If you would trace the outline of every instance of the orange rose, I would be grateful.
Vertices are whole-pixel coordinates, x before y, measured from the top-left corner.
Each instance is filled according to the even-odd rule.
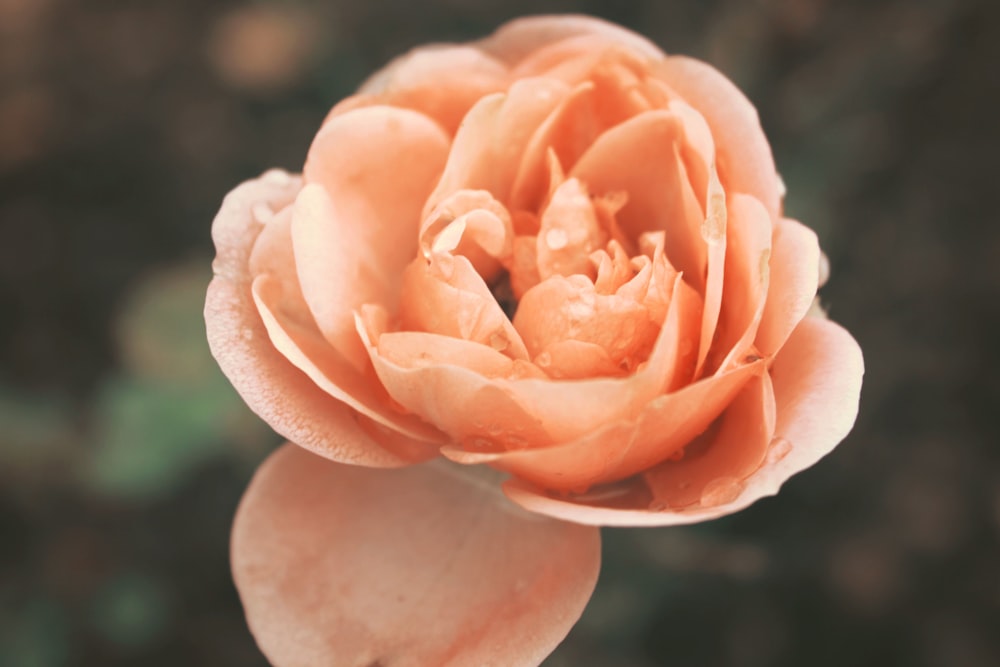
[[[251,407],[291,442],[264,464],[244,498],[233,532],[233,569],[253,632],[274,664],[522,665],[540,663],[575,622],[596,582],[600,541],[594,525],[669,525],[712,519],[747,506],[829,452],[847,434],[856,416],[863,366],[860,350],[851,336],[812,306],[822,261],[815,234],[781,213],[782,186],[753,106],[726,78],[703,62],[664,54],[643,37],[583,16],[516,20],[478,44],[421,48],[396,60],[332,110],[313,142],[301,177],[273,171],[229,194],[212,228],[218,254],[205,308],[210,344],[223,369]],[[439,462],[392,471],[371,469],[401,467],[437,457]]]

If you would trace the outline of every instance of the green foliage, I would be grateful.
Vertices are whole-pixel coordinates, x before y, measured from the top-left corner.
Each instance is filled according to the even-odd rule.
[[[259,454],[266,430],[248,410],[220,372],[207,349],[202,312],[210,262],[204,260],[166,270],[143,281],[126,302],[118,324],[120,343],[125,369],[106,380],[95,401],[94,416],[96,431],[91,458],[82,472],[86,483],[101,494],[130,498],[151,498],[166,494],[194,470],[215,458],[233,453],[232,442]]]

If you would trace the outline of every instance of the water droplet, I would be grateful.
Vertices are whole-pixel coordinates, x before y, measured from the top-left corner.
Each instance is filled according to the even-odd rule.
[[[527,446],[528,442],[527,438],[516,434],[507,434],[504,439],[507,450],[522,449]]]
[[[467,449],[480,450],[487,450],[493,448],[493,442],[487,438],[477,437],[471,437],[466,443]]]
[[[550,249],[557,250],[564,248],[568,245],[569,239],[567,232],[561,229],[555,228],[547,231],[545,235],[545,243]]]
[[[254,333],[252,329],[248,328],[243,328],[241,332],[242,338],[246,341],[251,341],[254,337]]]
[[[552,365],[552,358],[550,352],[542,352],[535,358],[535,362],[537,366],[544,367],[548,367]]]
[[[776,437],[771,442],[766,457],[766,464],[771,465],[775,464],[781,461],[791,452],[792,448],[791,442],[784,438],[780,437]]]
[[[745,486],[745,482],[734,477],[729,476],[715,479],[706,484],[701,494],[700,503],[702,507],[714,507],[731,502],[739,496]]]
[[[505,333],[498,331],[491,334],[489,341],[490,346],[497,351],[503,351],[509,346],[510,342]]]
[[[502,433],[503,429],[502,425],[498,423],[494,422],[489,424],[487,431],[491,436],[496,436]]]

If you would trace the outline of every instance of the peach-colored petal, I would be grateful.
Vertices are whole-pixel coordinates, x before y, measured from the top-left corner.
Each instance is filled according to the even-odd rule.
[[[610,191],[625,191],[629,199],[616,217],[623,231],[634,239],[646,231],[664,231],[666,235],[666,251],[671,264],[685,275],[692,285],[701,292],[705,281],[706,252],[700,231],[704,215],[687,175],[680,153],[683,130],[679,118],[668,111],[656,110],[639,115],[603,133],[580,158],[570,171],[570,176],[580,178],[596,196]]]
[[[610,127],[661,104],[666,101],[658,92],[645,85],[648,59],[619,44],[610,44],[603,38],[593,35],[580,35],[550,45],[521,62],[512,74],[516,77],[542,76],[563,81],[573,87],[587,81],[594,86],[594,115],[601,127]],[[648,97],[646,92],[654,92],[655,100]]]
[[[481,343],[516,359],[528,359],[528,354],[521,336],[504,312],[481,277],[466,257],[449,255],[445,253],[434,253],[428,258],[419,257],[412,262],[400,278],[403,288],[399,317],[403,329],[430,332]]]
[[[727,193],[739,192],[754,196],[762,202],[773,220],[777,220],[781,212],[781,196],[778,176],[769,144],[761,127],[756,110],[748,99],[728,78],[706,63],[685,56],[670,56],[651,65],[652,71],[660,77],[688,103],[704,116],[714,136],[720,177]]]
[[[260,178],[241,184],[227,196],[213,224],[212,232],[217,254],[213,267],[216,274],[208,288],[205,313],[209,345],[221,368],[251,409],[283,436],[295,439],[304,446],[330,459],[366,466],[401,466],[425,456],[408,449],[412,445],[397,442],[384,448],[387,441],[366,429],[353,410],[320,389],[274,348],[253,301],[249,268],[251,250],[262,229],[261,220],[273,218],[273,211],[289,206],[301,187],[301,179],[273,170]]]
[[[524,294],[513,322],[523,337],[528,351],[536,363],[543,364],[541,358],[549,347],[565,340],[575,340],[595,344],[607,351],[616,365],[623,364],[631,370],[648,355],[659,332],[659,323],[652,320],[647,309],[642,302],[615,294],[605,295],[596,293],[593,283],[583,275],[561,276],[557,275],[540,283]]]
[[[698,295],[678,277],[672,286],[672,299],[662,327],[647,361],[627,377],[594,377],[555,384],[549,380],[524,379],[501,384],[506,395],[511,396],[549,436],[546,441],[564,442],[577,439],[599,430],[608,424],[636,418],[650,402],[673,386],[675,377],[684,373],[696,350],[685,348],[684,343],[696,330],[700,317],[701,304]],[[535,360],[540,364],[546,360]]]
[[[810,229],[795,220],[780,219],[774,229],[770,263],[770,277],[766,303],[754,344],[762,355],[769,356],[777,352],[795,327],[806,314],[816,295],[818,279],[821,274],[821,255],[816,234]]]
[[[507,201],[523,154],[536,129],[568,93],[569,88],[561,82],[537,78],[516,81],[505,94],[488,95],[477,102],[465,117],[451,147],[446,166],[438,184],[424,205],[422,216],[426,218],[433,209],[455,192],[462,190],[486,190],[503,203]]]
[[[413,416],[400,414],[391,406],[387,395],[370,368],[361,371],[336,350],[328,345],[311,321],[304,321],[296,317],[304,308],[295,306],[294,295],[287,290],[283,284],[268,274],[257,276],[252,285],[253,298],[272,344],[288,361],[311,379],[315,386],[377,423],[415,439],[420,459],[426,459],[434,454],[434,442],[441,442],[441,434],[434,429]]]
[[[284,445],[261,466],[241,502],[232,533],[232,562],[234,577],[251,629],[260,648],[275,667],[334,665],[368,666],[527,667],[538,665],[559,643],[579,617],[596,583],[600,561],[600,536],[596,529],[555,521],[523,512],[505,500],[493,480],[471,478],[441,462],[395,471],[378,471],[326,462],[293,445]]]
[[[711,507],[729,501],[742,490],[743,481],[762,464],[773,436],[775,425],[775,400],[770,376],[765,373],[750,380],[712,427],[686,447],[680,460],[664,462],[644,472],[642,476],[652,493],[651,509],[688,507],[699,504],[703,507]]]
[[[549,447],[484,455],[472,458],[456,456],[452,446],[446,447],[441,451],[448,457],[461,462],[486,462],[544,488],[555,490],[582,491],[596,485],[620,480],[647,469],[674,455],[706,429],[720,414],[750,378],[763,372],[763,363],[759,361],[735,369],[727,373],[698,381],[672,393],[663,395],[648,403],[636,419],[624,421],[607,422],[601,427],[568,443]]]
[[[380,357],[400,367],[409,368],[428,367],[438,365],[459,365],[473,372],[489,378],[508,377],[522,371],[524,362],[518,362],[488,346],[479,343],[443,335],[413,331],[380,333],[376,344]]]
[[[605,38],[608,43],[620,43],[650,58],[662,58],[664,54],[657,46],[632,31],[596,18],[580,15],[543,15],[516,19],[507,23],[489,37],[477,42],[478,48],[514,66],[528,55],[554,42],[580,35],[590,34]]]
[[[648,508],[652,495],[625,484],[603,504],[583,505],[568,499],[553,497],[525,483],[513,480],[504,486],[510,498],[527,509],[557,518],[591,525],[658,526],[689,524],[718,518],[741,510],[764,497],[776,494],[782,484],[795,474],[809,468],[831,451],[849,432],[856,418],[864,366],[861,351],[856,341],[840,326],[827,320],[807,317],[794,331],[776,358],[771,372],[776,408],[775,438],[771,441],[762,466],[745,480],[738,495],[712,507],[655,511]]]
[[[429,257],[433,252],[459,254],[468,258],[479,274],[487,281],[495,280],[504,265],[510,265],[513,249],[513,229],[511,217],[507,209],[486,190],[459,190],[444,199],[421,224],[419,237],[420,251],[424,257]]]
[[[414,346],[410,343],[411,354],[404,355],[399,352],[408,341],[399,339],[397,349],[388,349],[384,356],[378,344],[381,338],[392,334],[371,335],[379,328],[372,323],[374,313],[364,309],[358,316],[358,329],[366,343],[371,361],[380,381],[394,401],[403,408],[448,434],[453,441],[476,450],[496,451],[509,447],[546,444],[551,441],[537,420],[504,389],[501,381],[493,377],[509,371],[512,377],[537,376],[538,369],[524,360],[504,361],[501,354],[486,346],[457,339],[447,348],[442,344],[438,345],[437,355],[423,358],[411,352]],[[463,354],[473,360],[478,369],[469,368],[461,358]]]
[[[455,132],[466,113],[482,97],[506,89],[509,77],[507,66],[476,47],[457,45],[437,45],[418,48],[396,58],[385,67],[365,81],[358,91],[360,95],[377,97],[383,104],[413,109],[434,119],[451,134]]]
[[[742,363],[745,356],[755,358],[760,356],[752,347],[766,303],[769,280],[769,264],[772,226],[767,212],[759,201],[752,197],[736,193],[727,198],[726,252],[722,306],[712,349],[708,359],[708,369],[726,369],[735,364]]]
[[[513,210],[536,211],[540,209],[547,194],[553,192],[559,184],[553,182],[552,177],[557,173],[562,177],[563,165],[573,165],[603,130],[596,115],[596,100],[595,87],[592,82],[583,82],[565,94],[542,122],[533,128],[533,132],[521,152],[509,199],[509,207]]]
[[[606,244],[608,235],[600,228],[597,216],[585,185],[577,179],[568,179],[556,188],[540,218],[540,228],[537,238],[536,260],[540,278],[544,279],[554,275],[570,276],[574,274],[589,275],[592,279],[596,275],[589,256],[594,251]]]
[[[296,266],[303,294],[325,338],[350,361],[365,358],[354,329],[353,311],[365,303],[381,303],[394,310],[399,290],[398,277],[416,254],[421,207],[444,165],[449,140],[434,122],[417,112],[378,106],[355,110],[333,118],[320,132],[311,146],[303,177],[308,184],[298,196],[291,226]]]
[[[724,191],[713,166],[710,170],[706,198],[706,216],[701,228],[701,235],[707,246],[707,272],[701,333],[695,376],[700,376],[715,335],[722,303],[725,275],[727,223],[728,216]]]

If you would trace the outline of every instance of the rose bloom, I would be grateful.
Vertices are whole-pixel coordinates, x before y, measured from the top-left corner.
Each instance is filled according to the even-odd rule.
[[[518,19],[476,44],[422,47],[394,61],[332,110],[315,137],[300,176],[274,170],[233,190],[212,225],[217,255],[205,310],[214,357],[251,408],[290,441],[262,464],[238,511],[231,545],[235,580],[257,643],[274,665],[536,665],[549,654],[577,620],[595,585],[599,564],[599,525],[663,526],[709,520],[744,508],[829,452],[847,434],[856,416],[864,363],[856,341],[814,305],[823,261],[814,232],[782,215],[783,188],[753,106],[725,77],[704,62],[666,54],[638,35],[595,19],[565,16]]]

